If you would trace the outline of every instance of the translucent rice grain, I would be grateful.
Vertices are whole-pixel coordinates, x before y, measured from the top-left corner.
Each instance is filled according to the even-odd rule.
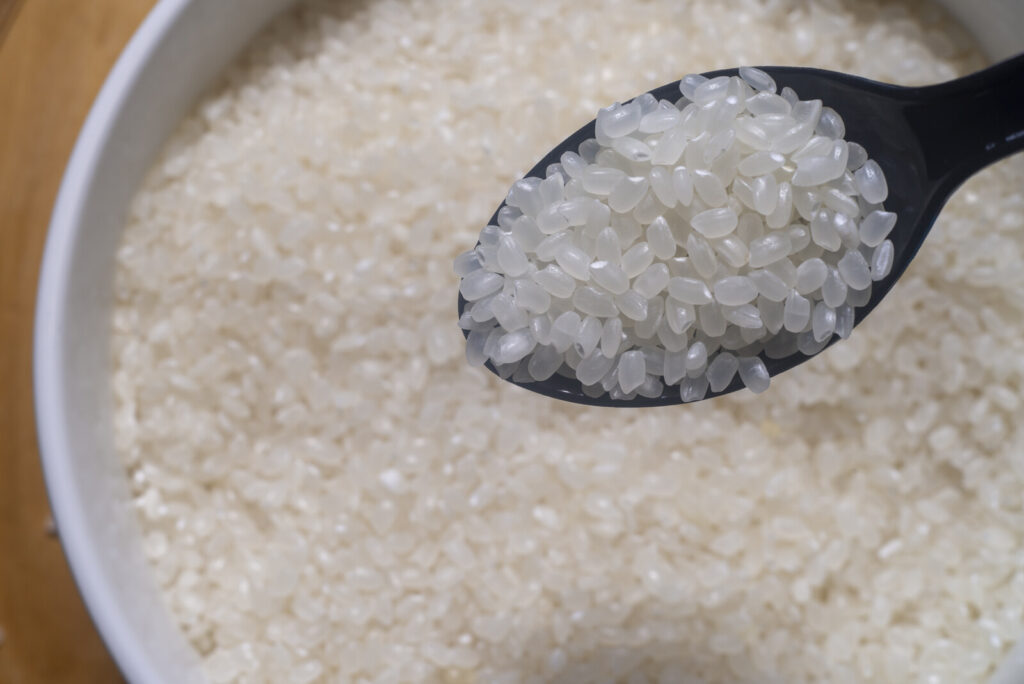
[[[847,339],[852,332],[855,321],[855,312],[853,307],[848,304],[844,304],[836,309],[836,334],[842,339]]]
[[[801,263],[797,268],[797,280],[795,288],[797,293],[801,295],[806,295],[814,292],[821,288],[825,281],[828,274],[828,267],[825,262],[818,258],[812,258]]]
[[[750,251],[744,242],[735,236],[727,236],[712,242],[712,247],[715,251],[727,264],[733,268],[738,268],[746,264],[751,255]]]
[[[726,76],[718,76],[702,82],[693,90],[693,97],[687,99],[692,99],[696,104],[700,105],[720,100],[726,97],[730,79]]]
[[[678,161],[686,148],[688,144],[688,140],[682,127],[675,127],[662,134],[654,151],[651,159],[651,163],[656,165],[671,166],[675,165]]]
[[[696,321],[696,313],[692,305],[681,303],[669,298],[665,305],[665,319],[670,329],[676,334],[681,335],[690,329]]]
[[[829,342],[832,336],[827,336],[823,339],[817,341],[811,329],[797,335],[797,349],[807,356],[813,356],[819,353]]]
[[[641,176],[628,176],[621,180],[612,190],[608,198],[608,204],[612,210],[621,213],[626,213],[634,209],[647,192],[648,186],[648,178]]]
[[[545,207],[557,204],[564,198],[564,181],[561,173],[548,174],[546,178],[539,183],[537,190]]]
[[[538,271],[532,275],[533,280],[548,292],[551,296],[563,299],[570,297],[574,292],[576,285],[576,280],[557,266],[552,264]]]
[[[813,99],[815,100],[798,101],[793,105],[791,115],[796,122],[802,124],[809,124],[812,131],[817,127],[823,108],[823,104],[821,100]]]
[[[615,360],[607,357],[600,353],[592,353],[584,357],[575,369],[576,375],[580,382],[585,385],[593,385],[599,382],[615,365]]]
[[[677,199],[673,185],[672,170],[662,166],[655,166],[651,170],[648,176],[651,188],[657,199],[665,206],[669,208],[675,207],[677,203]]]
[[[871,270],[869,265],[862,254],[858,251],[854,250],[850,250],[840,259],[837,265],[838,272],[850,288],[860,290],[864,289],[871,284]]]
[[[769,228],[778,229],[783,228],[789,225],[793,214],[793,192],[792,187],[789,182],[784,181],[778,185],[778,190],[775,208],[766,216],[766,223]]]
[[[470,312],[471,318],[475,323],[493,322],[493,314],[491,310],[491,303],[496,295],[491,295],[474,302],[470,302],[471,308],[468,306],[466,310]]]
[[[769,271],[761,269],[757,269],[747,273],[747,277],[754,283],[757,288],[759,294],[770,301],[781,302],[785,300],[790,291],[790,287],[780,278],[775,274]],[[671,281],[670,283],[670,293],[671,291]]]
[[[526,327],[530,321],[526,311],[518,307],[514,302],[511,296],[502,293],[494,297],[491,301],[491,311],[498,323],[507,331],[511,331]],[[510,363],[513,361],[502,361],[502,363]]]
[[[527,371],[534,380],[540,382],[547,380],[552,377],[562,364],[563,358],[562,354],[553,346],[537,346],[527,362]]]
[[[534,281],[524,279],[516,280],[515,287],[515,302],[517,306],[534,314],[541,314],[546,312],[549,308],[551,304],[551,296],[546,290]]]
[[[666,385],[673,385],[677,384],[686,377],[686,350],[681,351],[666,353],[664,360],[663,371],[663,378]]]
[[[870,287],[864,290],[849,290],[847,296],[847,303],[856,308],[864,306],[869,302],[871,298],[872,288]]]
[[[595,317],[605,318],[618,315],[619,311],[614,302],[612,295],[600,291],[590,286],[584,286],[576,289],[572,298],[573,306],[582,313]]]
[[[888,196],[888,186],[883,172],[879,165],[873,160],[869,160],[853,174],[857,190],[866,201],[873,204],[881,204]]]
[[[701,375],[695,378],[688,377],[681,381],[680,386],[680,398],[684,403],[688,403],[702,400],[706,396],[709,385],[706,375]]]
[[[653,399],[661,396],[664,390],[664,384],[655,375],[648,374],[642,384],[636,391],[639,396]]]
[[[644,381],[646,374],[646,363],[643,352],[639,351],[628,351],[621,355],[617,364],[619,385],[622,391],[627,394],[637,389]]]
[[[819,186],[838,177],[845,168],[839,169],[830,157],[816,156],[809,156],[801,159],[797,162],[797,168],[791,180],[793,186],[798,187]]]
[[[460,277],[464,277],[477,270],[482,269],[482,264],[475,249],[460,254],[455,259],[453,263],[455,274]]]
[[[730,276],[714,282],[713,291],[715,299],[720,303],[727,306],[737,306],[748,303],[754,300],[758,293],[757,287],[750,278],[743,276]]]
[[[501,290],[504,284],[504,276],[484,270],[473,271],[461,280],[460,287],[460,292],[467,301],[476,301]]]
[[[833,109],[829,107],[823,107],[820,116],[818,124],[815,130],[816,134],[828,137],[832,139],[841,139],[845,137],[846,131],[845,123],[840,115]]]
[[[572,245],[563,246],[559,251],[555,258],[558,265],[564,272],[579,281],[588,281],[590,277],[590,268],[591,258],[581,249]]]
[[[532,217],[536,215],[544,207],[543,202],[538,191],[539,183],[539,179],[527,178],[529,179],[522,179],[513,184],[506,198],[507,204],[513,207],[519,208],[523,213]]]
[[[760,92],[746,100],[746,107],[749,112],[755,116],[766,114],[771,114],[790,115],[793,106],[784,98],[773,93],[767,92]]]
[[[586,192],[599,196],[608,196],[618,184],[626,178],[625,172],[616,168],[588,165],[584,170],[582,178],[583,187]]]
[[[784,329],[790,332],[798,333],[804,330],[807,326],[810,320],[811,314],[811,304],[809,300],[795,292],[791,292],[786,301],[784,312]]]
[[[592,281],[602,288],[613,294],[621,294],[627,291],[630,286],[630,280],[623,271],[617,264],[607,261],[595,261],[590,266],[590,273]]]
[[[597,115],[596,124],[598,134],[606,136],[613,139],[628,135],[638,129],[642,116],[641,106],[638,102],[634,101],[624,105],[614,105],[600,110]]]
[[[780,136],[772,140],[769,149],[774,152],[789,154],[800,148],[810,139],[813,134],[813,126],[808,123],[800,123],[790,128]]]
[[[854,217],[858,215],[859,209],[858,203],[850,197],[844,194],[839,189],[831,188],[824,192],[823,198],[825,205],[834,211],[844,214],[849,217]]]
[[[692,203],[694,195],[694,181],[692,176],[688,170],[683,166],[679,166],[673,170],[672,177],[674,193],[678,203],[684,206],[688,206]]]
[[[791,242],[792,247],[791,254],[795,254],[807,248],[811,243],[811,237],[808,228],[798,225],[790,225],[786,232]]]
[[[643,297],[650,299],[662,292],[668,285],[670,278],[668,268],[665,264],[659,263],[655,263],[650,266],[639,276],[633,281],[633,289]]]
[[[695,341],[688,349],[686,353],[686,369],[688,377],[696,377],[703,374],[707,366],[708,356],[707,348],[703,341]]]
[[[590,138],[580,143],[578,147],[578,153],[583,160],[588,164],[593,164],[596,158],[596,154],[600,151],[601,146],[595,138]]]
[[[467,361],[470,366],[483,366],[487,360],[487,356],[484,352],[484,346],[490,334],[491,330],[475,330],[470,332],[467,337],[466,352],[465,352]]]
[[[835,215],[826,210],[822,210],[815,213],[810,223],[811,238],[814,243],[829,251],[835,251],[841,248],[842,244],[841,238],[835,227],[833,219]]]
[[[654,110],[649,112],[643,116],[639,125],[639,132],[647,134],[663,132],[672,128],[680,122],[681,118],[679,110],[673,105],[667,102],[661,102]]]
[[[511,229],[511,234],[521,249],[527,252],[531,252],[535,251],[538,245],[544,240],[545,236],[538,227],[535,220],[527,216],[521,216],[512,222]]]
[[[700,327],[704,333],[710,337],[718,337],[724,334],[727,326],[727,322],[717,302],[713,302],[704,306],[698,307],[698,319]]]
[[[567,176],[572,179],[582,179],[583,173],[587,163],[579,154],[571,151],[565,151],[560,158],[560,163],[563,170]]]
[[[815,341],[821,342],[828,339],[834,333],[836,326],[836,314],[835,310],[824,302],[819,302],[815,307],[812,316],[812,330]]]
[[[517,277],[524,274],[528,270],[530,263],[524,251],[510,235],[503,235],[499,240],[497,255],[498,264],[504,274],[513,277]]]
[[[848,142],[849,152],[847,167],[848,171],[855,171],[864,165],[868,158],[865,148],[859,144],[854,142]]]
[[[760,394],[767,390],[770,384],[770,377],[763,361],[757,357],[743,357],[738,360],[738,372],[741,380],[748,389],[755,394]]]
[[[855,222],[845,214],[835,213],[832,220],[836,233],[839,235],[842,246],[848,249],[856,249],[860,244],[858,228]]]
[[[754,150],[763,151],[768,151],[772,149],[773,142],[769,133],[757,122],[748,118],[737,120],[735,124],[736,137],[742,144]]]
[[[527,356],[535,348],[536,342],[528,329],[520,329],[503,335],[499,340],[497,354],[493,361],[500,364],[511,364],[519,361]]]
[[[732,381],[738,370],[739,364],[737,359],[733,354],[726,352],[720,352],[709,364],[706,373],[710,389],[714,392],[720,392],[726,389]]]
[[[569,311],[562,314],[555,319],[552,325],[550,335],[551,344],[562,354],[572,345],[576,342],[582,320],[578,313],[574,311]]]
[[[693,305],[703,305],[712,302],[712,293],[705,282],[696,278],[674,277],[669,280],[668,286],[668,292],[673,298],[681,302]]]
[[[797,277],[796,268],[790,259],[784,258],[765,267],[765,269],[778,277],[790,287],[795,287]]]
[[[725,319],[730,323],[744,329],[760,329],[763,325],[763,321],[759,309],[752,304],[745,304],[737,307],[729,307],[724,312]]]
[[[830,266],[828,269],[828,273],[821,289],[822,298],[827,305],[832,308],[836,308],[846,301],[848,286],[839,273],[838,269]]]
[[[737,213],[730,207],[724,207],[715,209],[710,209],[700,212],[691,219],[691,226],[702,235],[707,238],[718,238],[729,234],[736,228],[738,221]]]
[[[707,77],[699,74],[690,74],[683,77],[680,81],[679,88],[682,96],[691,101],[695,100],[696,89],[701,85],[708,81]]]
[[[785,298],[779,301],[773,301],[768,299],[762,295],[757,301],[757,306],[761,316],[762,321],[766,329],[771,335],[775,335],[783,328],[784,320]]]
[[[767,216],[773,212],[779,199],[778,188],[778,184],[773,175],[767,174],[752,180],[751,185],[753,193],[753,209],[762,215]]]
[[[534,338],[541,345],[547,345],[550,341],[550,335],[552,324],[552,319],[547,315],[539,315],[531,318],[529,327]]]
[[[561,250],[565,247],[571,245],[572,241],[571,235],[566,232],[559,233],[547,236],[537,245],[535,252],[537,259],[541,261],[553,261]]]
[[[889,240],[884,240],[874,251],[871,262],[871,277],[873,281],[879,281],[887,277],[892,270],[894,259],[894,244]]]
[[[719,207],[725,204],[728,198],[725,187],[717,176],[707,170],[696,169],[692,172],[694,188],[701,200],[710,207]]]
[[[633,321],[642,321],[647,318],[648,310],[648,299],[633,290],[629,291],[614,298],[615,303],[618,308],[625,317]]]
[[[600,343],[601,353],[607,358],[612,359],[616,357],[621,345],[623,326],[621,318],[617,317],[613,317],[606,320],[603,325]]]
[[[897,217],[895,213],[879,210],[872,212],[863,218],[860,224],[859,231],[860,241],[869,247],[876,247],[886,239],[896,223]]]
[[[645,242],[635,244],[622,256],[621,263],[622,268],[628,278],[633,278],[638,276],[652,264],[654,259],[654,253],[650,246]]]
[[[773,172],[780,168],[786,163],[786,156],[775,152],[761,151],[752,154],[746,157],[739,163],[738,168],[739,173],[750,178],[761,176],[765,174]]]
[[[647,241],[656,258],[664,260],[668,260],[675,256],[677,244],[667,221],[660,216],[651,222],[646,231],[646,235]]]
[[[598,261],[604,261],[619,266],[621,257],[621,245],[619,237],[616,231],[609,226],[602,229],[597,237],[595,245],[595,256]]]
[[[588,316],[582,320],[577,336],[576,349],[582,358],[586,358],[594,352],[599,344],[603,331],[603,325],[601,321],[592,316]]]
[[[738,71],[739,77],[753,89],[756,91],[765,91],[769,93],[776,93],[776,84],[773,78],[763,70],[752,67],[740,67]]]
[[[759,268],[775,262],[788,256],[792,247],[788,235],[780,231],[771,233],[763,237],[751,241],[749,248],[749,264],[751,268]]]

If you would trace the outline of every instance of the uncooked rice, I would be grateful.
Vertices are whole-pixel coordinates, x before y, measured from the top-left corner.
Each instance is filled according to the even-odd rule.
[[[535,396],[465,364],[463,338],[453,322],[452,258],[472,244],[501,194],[568,131],[577,129],[603,104],[694,72],[745,64],[805,64],[909,84],[942,81],[982,65],[975,47],[940,13],[924,3],[838,0],[451,2],[383,0],[305,5],[276,22],[181,125],[136,196],[119,256],[112,348],[118,447],[131,480],[148,556],[171,613],[202,657],[211,682],[956,682],[983,682],[1024,630],[1024,428],[1020,424],[1024,355],[1024,199],[1024,160],[1016,158],[986,171],[956,194],[902,281],[850,339],[775,380],[765,396],[737,395],[689,406],[633,411],[590,409]]]
[[[473,249],[454,258],[455,273],[460,277],[460,325],[467,333],[467,361],[476,366],[489,361],[501,377],[529,384],[546,381],[557,373],[577,380],[586,396],[626,400],[663,397],[667,385],[686,403],[726,389],[740,369],[741,384],[758,394],[768,389],[769,373],[759,353],[774,358],[819,353],[836,334],[843,340],[851,333],[856,301],[868,302],[873,284],[890,274],[894,247],[887,237],[898,217],[883,206],[889,190],[883,171],[862,146],[846,141],[843,117],[817,99],[804,100],[760,69],[740,66],[737,76],[684,75],[670,101],[646,92],[625,104],[615,103],[597,112],[593,137],[566,151],[539,176],[518,180]],[[797,286],[801,268],[819,276]]]

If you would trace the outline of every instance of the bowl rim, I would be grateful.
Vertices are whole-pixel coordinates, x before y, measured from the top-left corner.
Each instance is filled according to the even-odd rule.
[[[105,580],[99,552],[80,513],[84,506],[70,466],[76,450],[69,432],[65,392],[69,379],[62,341],[68,312],[71,269],[76,245],[83,228],[82,216],[101,153],[110,141],[116,117],[137,84],[145,67],[192,0],[158,0],[137,28],[109,72],[83,123],[63,174],[48,227],[38,281],[33,338],[33,382],[37,440],[47,494],[59,538],[78,591],[104,643],[124,677],[130,682],[158,682],[162,676],[120,607],[115,586]]]

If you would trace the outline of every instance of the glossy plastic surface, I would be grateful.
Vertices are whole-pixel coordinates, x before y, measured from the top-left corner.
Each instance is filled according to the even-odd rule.
[[[1019,55],[982,71],[944,84],[917,88],[894,86],[836,72],[792,67],[761,67],[774,78],[780,89],[789,85],[804,99],[820,99],[844,117],[847,139],[863,145],[884,170],[890,190],[885,209],[898,213],[898,222],[890,236],[896,251],[891,275],[873,285],[871,301],[856,310],[856,324],[860,324],[890,290],[913,259],[950,195],[961,183],[982,168],[1024,148],[1024,55]],[[635,408],[681,404],[678,386],[667,386],[660,397],[613,400],[607,393],[595,399],[584,394],[580,382],[556,374],[546,381],[519,384],[526,389],[561,400],[596,406]],[[543,176],[548,165],[557,162],[564,151],[576,150],[581,142],[594,136],[593,120],[550,151],[526,176]],[[798,352],[779,360],[760,355],[773,377],[812,358]],[[674,101],[679,98],[678,81],[650,91],[656,98]],[[744,388],[738,377],[723,392],[707,392],[708,399]],[[709,72],[706,76],[736,75],[736,69]],[[458,296],[458,314],[463,312],[466,300]],[[489,222],[496,223],[497,210]],[[840,339],[835,335],[829,345]],[[487,369],[497,372],[488,362]]]

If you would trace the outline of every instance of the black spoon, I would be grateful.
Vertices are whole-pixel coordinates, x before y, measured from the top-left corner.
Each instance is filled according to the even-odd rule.
[[[894,262],[889,276],[873,285],[870,301],[856,309],[855,325],[859,325],[888,293],[913,259],[949,197],[965,180],[983,168],[1024,148],[1024,53],[979,72],[945,83],[923,87],[902,87],[831,71],[792,67],[759,67],[775,79],[779,89],[789,85],[804,100],[819,99],[842,115],[846,125],[846,139],[860,143],[884,171],[890,188],[885,210],[897,213],[898,223],[888,238],[894,243]],[[585,395],[580,381],[556,374],[544,382],[517,383],[523,388],[558,399],[587,405],[618,407],[651,407],[682,403],[678,386],[666,386],[660,397],[616,401],[607,394],[594,398]],[[575,151],[584,140],[595,137],[595,121],[591,121],[548,153],[526,175],[544,177],[548,165],[558,162],[564,151]],[[812,358],[797,351],[780,359],[760,354],[772,378]],[[679,81],[649,91],[658,99],[676,100],[679,96]],[[744,388],[737,376],[723,392],[708,391],[706,399]],[[737,75],[737,68],[704,73],[708,78]],[[466,301],[459,294],[458,311],[461,317]],[[489,223],[497,224],[497,211]],[[490,361],[486,367],[497,373]],[[834,335],[828,345],[840,339]]]

